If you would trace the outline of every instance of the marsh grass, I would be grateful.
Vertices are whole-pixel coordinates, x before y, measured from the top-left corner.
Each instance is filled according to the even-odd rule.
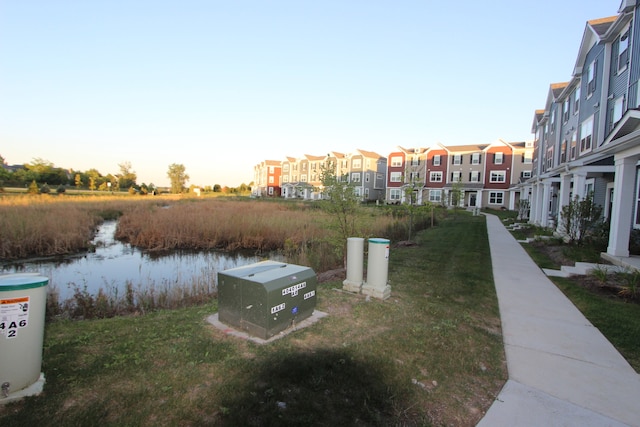
[[[11,260],[32,257],[41,257],[73,254],[90,249],[90,243],[96,228],[103,220],[116,218],[124,211],[128,210],[136,202],[120,197],[73,197],[42,195],[33,196],[14,195],[0,197],[0,259]]]
[[[341,291],[341,280],[319,284],[317,309],[330,314],[311,327],[291,333],[270,344],[262,346],[228,336],[208,324],[205,319],[217,310],[215,298],[201,306],[89,321],[59,321],[46,323],[43,368],[47,381],[42,395],[0,407],[0,425],[39,425],[163,426],[184,425],[261,426],[269,425],[474,426],[494,400],[507,378],[497,303],[490,266],[485,219],[459,214],[456,219],[443,220],[438,227],[418,233],[415,246],[391,247],[389,272],[392,294],[385,302]]]

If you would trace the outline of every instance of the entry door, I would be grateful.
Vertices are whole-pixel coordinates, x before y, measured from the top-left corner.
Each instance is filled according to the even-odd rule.
[[[469,206],[474,207],[476,207],[476,195],[477,194],[473,193],[470,195]]]

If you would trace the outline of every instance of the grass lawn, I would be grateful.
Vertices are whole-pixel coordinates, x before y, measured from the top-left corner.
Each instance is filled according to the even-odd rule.
[[[492,276],[485,219],[461,213],[440,222],[437,227],[418,233],[416,246],[391,247],[389,270],[392,295],[385,302],[341,291],[342,282],[327,282],[318,286],[318,309],[330,314],[312,327],[292,333],[264,347],[225,335],[208,324],[205,318],[216,311],[216,300],[201,306],[99,320],[50,322],[46,324],[43,363],[46,382],[43,394],[0,407],[0,426],[100,425],[105,426],[213,425],[232,426],[305,425],[365,425],[369,426],[428,425],[474,426],[492,403],[507,378],[497,301]]]

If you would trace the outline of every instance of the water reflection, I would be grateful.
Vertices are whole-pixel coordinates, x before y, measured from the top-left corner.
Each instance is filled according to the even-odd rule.
[[[49,278],[49,291],[57,290],[61,301],[73,296],[74,287],[78,287],[94,295],[102,288],[108,295],[123,295],[127,283],[131,283],[136,290],[154,289],[159,290],[170,289],[174,285],[186,286],[197,285],[214,291],[217,281],[217,272],[260,261],[263,257],[237,253],[209,252],[173,252],[160,255],[151,255],[114,239],[117,221],[107,221],[100,227],[92,243],[96,246],[96,251],[82,256],[54,260],[38,260],[16,263],[7,263],[0,265],[1,274],[32,272],[38,273]]]

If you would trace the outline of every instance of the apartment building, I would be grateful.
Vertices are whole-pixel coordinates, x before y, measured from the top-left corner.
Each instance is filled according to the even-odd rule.
[[[252,195],[260,197],[280,197],[281,193],[281,171],[282,165],[280,161],[274,160],[265,160],[254,167],[254,185],[252,188]]]
[[[364,201],[383,201],[385,193],[385,180],[387,164],[387,158],[373,152],[359,149],[351,153],[346,154],[333,151],[324,156],[306,155],[300,158],[287,157],[282,161],[276,163],[280,165],[280,175],[272,180],[280,184],[280,193],[266,187],[265,181],[269,179],[268,174],[265,170],[272,165],[266,161],[254,166],[254,183],[253,194],[260,197],[271,196],[275,197],[279,196],[290,199],[316,200],[322,198],[323,185],[322,180],[323,168],[330,164],[334,169],[336,176],[345,181],[353,184],[356,195]]]
[[[605,257],[612,259],[629,256],[629,243],[631,230],[640,228],[640,176],[638,169],[640,158],[640,93],[638,86],[640,78],[640,46],[638,8],[635,0],[623,0],[615,16],[591,20],[586,23],[575,64],[569,81],[550,85],[544,109],[535,111],[532,127],[534,150],[532,177],[519,185],[522,195],[530,201],[530,222],[562,231],[560,213],[570,200],[592,194],[595,202],[603,207],[605,217],[610,220],[610,239]]]
[[[410,194],[412,203],[430,202],[450,206],[455,203],[461,207],[487,207],[495,209],[514,209],[520,197],[521,189],[516,186],[523,180],[530,177],[533,160],[533,143],[508,143],[501,139],[489,144],[454,146],[445,146],[438,143],[435,147],[406,149],[401,147],[389,154],[389,164],[387,182],[387,203],[404,203],[409,201]]]

